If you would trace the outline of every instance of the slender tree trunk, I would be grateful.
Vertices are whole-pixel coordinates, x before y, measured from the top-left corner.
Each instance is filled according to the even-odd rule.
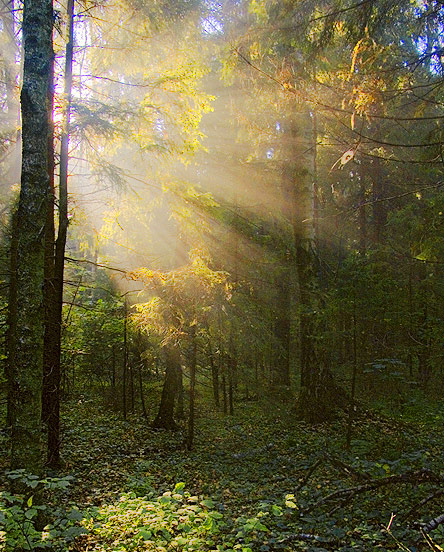
[[[293,192],[290,197],[292,202],[292,217],[296,258],[296,267],[299,289],[299,323],[301,384],[297,408],[299,417],[310,423],[318,423],[330,419],[337,405],[342,402],[344,397],[335,384],[331,373],[324,361],[317,353],[315,337],[318,330],[316,326],[316,308],[314,299],[318,285],[317,278],[314,232],[314,196],[312,174],[312,163],[303,152],[311,151],[307,146],[311,140],[300,133],[294,119],[290,124],[290,135],[289,140],[292,150],[292,158],[298,160],[298,166],[288,166],[286,177],[293,180]],[[308,119],[304,116],[299,128],[311,128]]]
[[[54,365],[56,362],[57,351],[55,334],[56,330],[55,326],[57,322],[56,317],[56,309],[54,287],[55,283],[54,278],[55,264],[54,266],[55,228],[54,220],[55,198],[54,161],[54,125],[52,119],[52,113],[54,105],[54,87],[53,83],[54,71],[54,58],[51,65],[52,76],[48,93],[48,106],[50,113],[49,125],[50,133],[48,140],[48,165],[49,181],[51,192],[48,202],[47,217],[45,231],[45,263],[44,272],[45,276],[44,287],[45,327],[43,359],[42,417],[43,422],[48,423],[49,414],[52,409],[52,403],[53,395],[52,382],[54,375]]]
[[[354,416],[354,410],[355,406],[354,404],[356,389],[357,372],[358,368],[357,345],[357,324],[356,301],[356,293],[354,288],[352,324],[353,330],[352,342],[353,356],[353,363],[350,402],[348,416],[348,422],[346,440],[346,446],[347,450],[350,450],[352,436]]]
[[[134,413],[135,405],[135,396],[134,375],[134,371],[132,366],[130,362],[128,369],[129,367],[129,382],[130,402],[130,409],[132,413]]]
[[[54,200],[52,199],[48,211],[46,252],[47,274],[46,304],[47,314],[46,319],[44,365],[43,396],[43,418],[48,428],[48,465],[54,468],[58,468],[60,461],[60,395],[61,373],[61,348],[63,293],[64,259],[68,225],[68,154],[72,77],[74,0],[68,0],[67,11],[68,20],[67,31],[67,41],[65,61],[65,77],[64,90],[65,102],[61,140],[59,191],[59,215],[58,234],[56,242],[54,256]],[[53,150],[52,140],[50,144]]]
[[[44,319],[43,296],[45,249],[44,243],[48,201],[51,194],[48,171],[48,138],[50,133],[48,111],[48,92],[51,75],[53,11],[51,0],[25,0],[23,15],[24,68],[21,101],[23,129],[22,138],[22,172],[20,198],[17,214],[16,305],[11,306],[12,312],[21,313],[14,328],[14,338],[9,341],[13,349],[10,353],[14,361],[14,373],[12,377],[11,401],[12,413],[11,465],[13,469],[24,468],[31,472],[39,473],[42,463],[41,430],[41,398],[42,392]]]
[[[124,317],[123,340],[123,352],[122,387],[122,399],[123,417],[125,421],[127,418],[127,391],[128,369],[128,354],[127,331],[127,299],[125,296],[124,305]]]
[[[384,197],[384,179],[380,159],[378,158],[374,158],[372,166],[372,189],[373,211],[373,242],[376,244],[381,244],[384,237],[384,230],[387,220],[387,215],[385,203],[379,200]]]
[[[359,251],[361,255],[365,255],[367,248],[367,223],[365,202],[366,200],[366,193],[365,178],[361,176],[359,192],[359,204],[358,215],[359,237]]]
[[[223,404],[223,412],[225,416],[228,412],[228,402],[227,395],[226,374],[226,367],[224,367],[222,375],[222,384]]]
[[[219,388],[219,366],[216,361],[214,357],[213,350],[211,345],[211,341],[209,340],[208,344],[210,365],[211,367],[212,382],[213,398],[216,406],[218,409],[220,405]]]
[[[146,419],[148,418],[144,397],[143,380],[143,371],[142,373],[143,364],[141,361],[139,364],[138,374],[139,378],[139,387],[141,404],[142,412],[143,417]]]
[[[411,258],[409,261],[408,292],[408,334],[407,338],[408,348],[408,357],[409,375],[412,380],[413,377],[413,360],[412,347],[411,343],[413,335],[413,262]]]
[[[164,383],[162,391],[161,400],[158,413],[151,425],[154,429],[164,429],[173,430],[177,429],[177,425],[174,419],[174,409],[177,392],[177,376],[178,366],[180,369],[180,353],[177,347],[173,346],[166,346],[166,366]]]
[[[115,346],[113,343],[112,348],[111,358],[112,362],[112,376],[111,383],[113,394],[114,397],[115,395],[116,381],[116,361]]]
[[[229,414],[234,416],[234,381],[235,361],[236,363],[235,357],[230,355],[228,359],[228,400]]]
[[[175,415],[178,420],[182,420],[185,418],[184,403],[184,392],[183,377],[183,373],[182,366],[178,363],[177,370],[177,402],[175,411]]]
[[[186,445],[187,450],[192,450],[194,441],[195,417],[195,395],[196,377],[197,355],[196,332],[196,327],[194,324],[190,330],[191,345],[190,358],[190,379],[189,402],[189,406],[188,429]]]
[[[277,276],[277,283],[276,313],[274,325],[274,335],[276,339],[276,344],[274,348],[274,360],[272,386],[277,387],[290,387],[290,342],[291,320],[291,274],[286,255],[286,257],[283,261],[284,265]]]

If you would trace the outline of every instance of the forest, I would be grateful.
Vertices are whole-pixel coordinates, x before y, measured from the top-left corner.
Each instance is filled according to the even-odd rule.
[[[444,297],[444,1],[436,0],[22,0],[0,1],[0,551],[113,552],[444,551],[444,320],[442,316]]]

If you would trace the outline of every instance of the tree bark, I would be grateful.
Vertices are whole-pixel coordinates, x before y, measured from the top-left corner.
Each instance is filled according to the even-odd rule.
[[[128,354],[127,331],[127,299],[125,296],[124,303],[124,317],[123,340],[123,355],[122,378],[122,401],[123,417],[125,421],[127,418],[127,390],[128,368]]]
[[[372,188],[373,210],[373,242],[376,244],[381,244],[384,236],[384,230],[387,220],[387,215],[385,203],[379,200],[384,196],[384,179],[380,159],[374,158],[372,165]]]
[[[300,391],[297,404],[297,411],[300,418],[312,424],[326,421],[332,417],[336,408],[344,398],[344,394],[337,388],[330,371],[317,351],[315,337],[318,330],[316,322],[317,308],[315,299],[317,287],[317,265],[315,248],[314,213],[313,162],[304,152],[311,151],[308,145],[312,137],[304,136],[298,129],[311,127],[309,114],[301,114],[301,122],[298,126],[295,120],[291,120],[289,143],[293,150],[291,158],[297,160],[297,165],[290,166],[286,177],[293,180],[292,207],[292,221],[295,249],[296,272],[298,279],[299,294],[298,298],[299,308],[300,370]]]
[[[211,369],[212,383],[213,397],[215,404],[216,408],[219,408],[220,404],[219,387],[219,365],[214,357],[213,350],[211,344],[210,338],[208,343],[209,351],[209,357]],[[219,354],[220,356],[220,351]]]
[[[140,361],[138,366],[139,386],[141,405],[143,418],[147,419],[148,417],[145,402],[144,396],[143,381],[143,371],[142,373],[143,365],[143,361]]]
[[[41,397],[42,391],[44,320],[43,295],[45,249],[44,244],[48,202],[51,193],[48,170],[48,143],[50,131],[49,124],[48,92],[51,75],[53,11],[51,0],[25,0],[23,15],[24,71],[21,98],[21,107],[23,127],[22,136],[22,168],[21,187],[16,226],[17,238],[16,272],[14,276],[17,284],[16,304],[9,306],[12,312],[21,313],[14,328],[14,336],[9,343],[12,348],[9,355],[14,361],[11,392],[12,426],[11,468],[24,468],[31,472],[39,473],[42,463],[41,430]]]
[[[181,420],[185,419],[184,400],[184,395],[183,372],[182,367],[178,363],[177,370],[177,398],[175,411],[175,415],[176,419]]]
[[[188,431],[187,435],[186,446],[187,450],[192,450],[194,441],[195,417],[195,396],[196,376],[197,356],[196,333],[196,327],[194,324],[190,330],[191,349],[190,354],[190,378],[189,401]]]
[[[65,102],[62,134],[61,139],[60,162],[58,228],[58,232],[55,249],[54,285],[55,301],[55,353],[50,387],[51,391],[51,407],[49,411],[48,426],[48,464],[53,467],[58,467],[60,460],[60,391],[61,369],[61,347],[62,325],[64,265],[68,225],[68,181],[70,117],[72,90],[72,73],[74,38],[74,0],[68,0],[67,11],[68,22],[67,27],[67,42],[65,60],[65,72],[64,95]]]
[[[161,400],[158,413],[154,421],[152,422],[151,427],[155,429],[177,430],[177,425],[174,419],[174,409],[177,392],[177,374],[178,366],[180,369],[180,352],[176,346],[166,346],[166,366],[164,383],[162,391]]]
[[[290,342],[291,320],[291,284],[290,280],[291,274],[287,259],[283,259],[284,264],[277,277],[277,286],[276,313],[274,327],[274,335],[276,339],[276,345],[274,348],[274,362],[272,380],[272,385],[277,388],[290,386]]]
[[[6,344],[8,355],[5,372],[8,387],[7,404],[6,425],[8,428],[12,427],[14,406],[13,401],[13,389],[16,366],[15,357],[15,347],[17,320],[17,248],[18,244],[17,223],[17,213],[13,212],[10,223],[11,227],[11,232],[9,252],[10,271],[9,284],[8,303],[9,307],[7,320],[8,324],[6,336]]]

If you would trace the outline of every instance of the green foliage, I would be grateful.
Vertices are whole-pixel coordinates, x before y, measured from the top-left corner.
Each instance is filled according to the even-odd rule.
[[[321,502],[333,493],[346,492],[371,480],[377,481],[411,471],[428,470],[439,475],[442,461],[442,402],[431,409],[418,399],[409,409],[409,423],[368,415],[356,419],[350,451],[344,451],[345,423],[339,419],[335,424],[311,429],[303,424],[295,424],[290,411],[275,403],[238,405],[236,416],[227,419],[204,408],[197,430],[195,452],[186,454],[180,445],[184,435],[150,431],[144,420],[135,418],[129,424],[116,416],[99,412],[93,401],[72,402],[65,418],[68,428],[65,449],[76,484],[67,487],[65,498],[77,504],[76,517],[83,516],[82,527],[89,532],[66,546],[74,551],[94,550],[98,552],[187,550],[257,552],[326,550],[332,552],[393,550],[393,538],[381,528],[388,525],[392,512],[398,514],[391,524],[391,534],[406,546],[416,546],[421,537],[416,528],[417,522],[426,522],[441,512],[438,500],[418,507],[418,511],[403,520],[413,506],[440,488],[432,483],[400,484],[356,494],[351,498]],[[437,529],[431,536],[439,547],[443,543]],[[59,519],[69,519],[68,515],[60,513]],[[53,518],[52,526],[61,527]]]
[[[132,494],[123,494],[117,503],[103,506],[90,518],[85,520],[85,525],[90,531],[89,540],[95,544],[94,550],[102,552],[121,550],[136,551],[149,550],[161,552],[179,549],[188,552],[212,549],[222,524],[222,516],[219,512],[211,510],[211,501],[200,501],[198,497],[184,491],[185,483],[177,483],[172,491],[167,491],[154,500]]]
[[[19,484],[26,491],[22,494],[13,494],[6,491],[0,492],[0,550],[7,552],[29,551],[45,549],[63,552],[68,550],[70,544],[76,538],[86,533],[85,529],[79,526],[79,522],[83,519],[83,515],[75,505],[67,510],[54,505],[54,493],[66,490],[73,478],[69,476],[61,477],[49,477],[42,479],[37,476],[26,473],[25,470],[15,470],[6,474],[9,479]],[[45,503],[41,498],[51,499]]]

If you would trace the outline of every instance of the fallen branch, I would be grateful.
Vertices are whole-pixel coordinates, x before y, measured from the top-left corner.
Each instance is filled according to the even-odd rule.
[[[372,478],[366,473],[361,472],[337,458],[326,454],[326,457],[334,467],[336,467],[344,471],[349,475],[353,476],[357,479],[365,480],[369,480]]]
[[[399,483],[408,483],[412,484],[430,482],[442,484],[444,479],[431,471],[426,469],[421,469],[423,470],[407,472],[401,475],[394,475],[384,478],[371,480],[367,483],[353,487],[338,490],[331,493],[325,497],[319,500],[313,505],[305,510],[303,514],[309,513],[320,506],[335,499],[344,499],[347,501],[356,495],[365,492],[374,490],[386,486]],[[444,520],[444,516],[440,523]]]
[[[323,461],[322,459],[318,459],[309,470],[307,474],[302,480],[296,488],[296,491],[298,491],[303,487],[304,487],[310,478],[316,470],[322,463]]]
[[[444,494],[444,490],[443,489],[439,489],[428,496],[426,497],[418,503],[413,506],[406,514],[402,516],[402,519],[405,520],[412,516],[417,510],[432,500]]]
[[[442,514],[426,523],[427,524],[422,524],[421,527],[422,532],[426,534],[435,529],[444,522],[444,514]]]

